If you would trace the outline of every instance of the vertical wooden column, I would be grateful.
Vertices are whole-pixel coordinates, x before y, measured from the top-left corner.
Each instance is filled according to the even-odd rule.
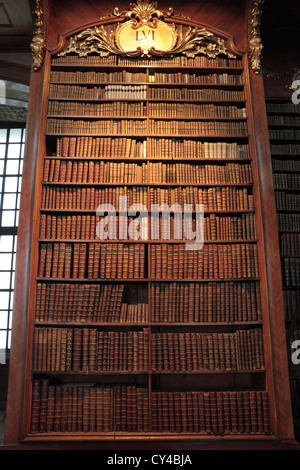
[[[26,144],[25,148],[19,223],[16,263],[15,286],[10,363],[6,419],[5,442],[15,443],[20,442],[23,410],[23,396],[26,377],[26,345],[29,285],[32,280],[30,275],[32,234],[35,193],[35,181],[38,150],[40,143],[40,136],[39,131],[41,120],[43,70],[31,74],[26,135]]]

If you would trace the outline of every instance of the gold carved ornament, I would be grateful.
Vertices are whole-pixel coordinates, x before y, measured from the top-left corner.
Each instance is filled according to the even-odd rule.
[[[260,35],[261,18],[262,14],[263,6],[265,0],[254,0],[251,11],[250,23],[249,44],[249,56],[252,69],[258,75],[261,71],[261,63],[263,46]]]
[[[32,41],[30,45],[32,53],[32,60],[33,68],[35,71],[39,70],[42,65],[45,53],[46,44],[45,43],[45,34],[44,23],[43,19],[44,13],[40,4],[40,0],[36,0],[36,7],[34,12],[36,18],[34,22],[34,35]]]
[[[236,58],[236,56],[228,51],[225,45],[225,41],[203,28],[188,27],[184,33],[181,26],[177,27],[173,24],[163,21],[165,16],[172,16],[173,11],[170,7],[167,13],[157,10],[157,3],[152,3],[147,0],[139,0],[135,3],[130,4],[130,10],[120,13],[117,7],[112,14],[116,17],[124,18],[113,31],[109,31],[102,25],[87,29],[70,39],[67,49],[58,55],[63,56],[72,53],[84,56],[95,53],[103,57],[110,54],[125,55],[131,57],[171,56],[181,53],[193,58],[196,54],[203,54],[210,58],[214,58],[221,54],[225,54],[228,58]]]

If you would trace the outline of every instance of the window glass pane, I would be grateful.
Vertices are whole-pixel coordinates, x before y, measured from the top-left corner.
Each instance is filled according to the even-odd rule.
[[[11,347],[11,328],[8,332],[8,343],[7,346],[9,350]]]
[[[1,272],[0,270],[0,284],[2,289],[9,289],[10,287],[10,272]]]
[[[15,225],[15,211],[3,211],[2,216],[2,226],[5,227],[14,227]]]
[[[8,254],[1,254],[0,257],[0,269],[3,270],[9,270],[11,269],[12,261],[12,254],[10,253],[6,253]],[[1,305],[0,303],[0,307],[1,309]]]
[[[3,309],[8,309],[9,307],[9,292],[0,292],[0,308]]]
[[[9,192],[16,192],[18,187],[18,177],[6,177],[5,180],[5,185],[4,190],[6,193]]]
[[[5,194],[3,200],[3,209],[15,209],[16,205],[16,201],[17,195],[15,194]]]
[[[19,173],[19,160],[9,160],[7,161],[6,170],[6,175],[15,175]]]
[[[8,312],[2,311],[0,311],[0,329],[6,329],[8,325]]]
[[[10,129],[9,137],[9,141],[10,143],[17,142],[21,142],[22,136],[22,129]]]
[[[1,143],[5,143],[7,139],[7,129],[0,129],[0,141]]]
[[[5,144],[0,144],[0,159],[4,159],[5,156],[6,146]]]
[[[12,251],[13,247],[13,244],[14,236],[6,236],[2,235],[1,237],[0,235],[0,252],[8,252]]]
[[[9,144],[8,147],[7,158],[19,158],[20,156],[20,144]]]
[[[4,160],[1,160],[0,158],[0,174],[2,175],[4,171]]]
[[[26,129],[23,129],[23,134],[22,141],[25,142],[26,136]]]

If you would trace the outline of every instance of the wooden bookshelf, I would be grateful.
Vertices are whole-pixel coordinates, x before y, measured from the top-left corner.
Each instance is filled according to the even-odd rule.
[[[291,99],[273,98],[267,98],[267,107],[274,186],[276,198],[276,202],[282,271],[285,319],[287,332],[291,326],[295,315],[300,305],[300,283],[299,274],[300,266],[299,249],[300,243],[299,224],[299,201],[300,193],[299,170],[300,166],[298,141],[299,137],[299,107],[293,104]],[[298,323],[296,320],[295,327],[287,339],[287,346],[289,361],[290,376],[291,398],[295,423],[295,432],[298,432],[297,417],[297,405],[299,398],[299,378],[296,367],[292,362],[293,342],[300,339]]]
[[[256,121],[251,84],[252,76],[246,54],[237,50],[231,38],[223,33],[227,52],[214,59],[199,54],[193,58],[180,54],[170,58],[125,57],[115,54],[79,57],[75,54],[60,55],[67,49],[65,40],[46,53],[40,85],[43,91],[36,163],[29,285],[24,394],[25,409],[19,422],[20,445],[36,447],[42,442],[62,446],[67,443],[113,442],[120,446],[137,439],[147,448],[147,443],[169,441],[197,448],[214,445],[247,448],[247,442],[260,448],[296,446],[289,431],[281,429],[283,420],[289,429],[289,407],[278,416],[277,375],[273,372],[280,366],[275,358],[269,293],[268,263],[263,228],[265,223],[260,194],[263,190],[258,169],[255,129]],[[186,203],[191,219],[190,229],[195,233],[199,206],[204,207],[204,245],[199,249],[186,250],[186,242],[193,243],[178,215]],[[114,216],[114,208],[118,212],[116,236],[100,240],[95,229],[104,218]],[[164,224],[162,211],[152,220],[151,205],[173,205],[170,234]],[[129,211],[135,203],[139,203],[140,225],[134,225],[135,215]],[[7,445],[14,443],[8,413]],[[126,207],[119,207],[120,196],[126,197]],[[122,218],[122,211],[128,213],[127,223]],[[177,20],[186,28],[188,20]],[[284,331],[276,330],[282,341]],[[100,205],[105,215],[97,214]],[[129,222],[133,230],[128,234]]]
[[[51,312],[59,297],[54,291],[66,292],[62,295],[66,303],[71,284],[73,295],[79,290],[81,298],[75,309],[83,309],[81,315],[84,319],[83,298],[91,293],[90,284],[83,284],[88,280],[94,282],[100,278],[113,283],[105,285],[110,293],[115,281],[127,282],[127,293],[128,297],[139,287],[142,296],[146,299],[147,310],[142,330],[123,322],[117,327],[114,322],[92,329],[93,323],[86,328],[57,324],[35,326],[33,374],[37,374],[34,384],[38,384],[38,373],[49,373],[52,378],[57,373],[73,374],[75,370],[82,375],[120,374],[150,374],[146,390],[149,402],[148,432],[156,431],[161,425],[151,423],[157,411],[154,404],[155,397],[168,396],[173,399],[173,392],[153,389],[150,378],[153,374],[246,374],[252,377],[250,384],[255,385],[255,372],[265,373],[262,334],[259,324],[248,326],[244,324],[242,331],[233,320],[231,327],[232,332],[221,332],[207,333],[198,331],[199,327],[191,320],[191,313],[185,313],[185,309],[191,310],[190,304],[195,303],[194,308],[198,326],[206,302],[219,292],[220,311],[225,306],[221,300],[226,291],[228,295],[247,296],[252,306],[251,314],[243,318],[246,322],[251,319],[255,309],[256,319],[261,319],[258,261],[256,251],[256,239],[249,243],[225,244],[226,238],[219,244],[207,244],[201,250],[190,253],[185,250],[183,241],[170,240],[162,238],[162,227],[157,226],[158,238],[155,242],[139,240],[126,240],[106,241],[102,245],[95,235],[95,224],[100,222],[100,217],[93,218],[92,239],[85,242],[76,237],[76,221],[80,222],[80,216],[62,216],[75,238],[70,244],[61,236],[49,237],[52,232],[48,227],[48,241],[41,239],[39,244],[40,250],[38,282],[40,316],[45,316],[45,309]],[[162,67],[158,83],[153,83],[157,78],[149,65],[141,79],[134,76],[133,81],[136,85],[131,84],[132,74],[120,65],[116,72],[108,72],[109,85],[100,81],[95,82],[94,73],[88,72],[77,73],[75,63],[72,72],[50,72],[49,107],[46,137],[53,138],[50,150],[54,158],[44,158],[42,194],[49,188],[66,191],[73,186],[82,192],[83,188],[113,188],[122,185],[129,193],[131,188],[144,189],[145,203],[154,200],[160,204],[164,199],[155,199],[155,193],[162,187],[169,193],[174,186],[180,194],[185,188],[199,188],[198,195],[199,199],[194,201],[194,215],[196,201],[204,204],[205,209],[210,209],[209,196],[215,187],[225,198],[232,197],[237,208],[239,203],[238,187],[242,192],[244,205],[239,207],[243,216],[252,215],[252,237],[256,236],[254,214],[242,211],[254,210],[252,191],[253,182],[247,129],[246,106],[246,97],[243,91],[243,74],[226,74],[227,79],[238,91],[227,91],[229,84],[221,82],[222,75],[201,75],[198,68],[197,84],[191,82],[196,79],[190,72],[183,75],[175,67],[166,73]],[[223,145],[222,138],[238,152],[247,163],[242,163],[239,158],[231,158],[221,162],[207,157],[202,161],[178,163],[174,160],[166,163],[159,152],[151,153],[149,140],[153,137],[176,140],[181,146],[185,137],[195,139],[195,134],[202,147],[209,147],[205,142],[208,137],[216,141],[217,153]],[[219,115],[214,121],[208,120],[207,112],[212,112],[216,105],[196,109],[197,117],[172,119],[172,114],[161,119],[159,114],[152,118],[152,108],[148,100],[159,110],[165,99],[182,97],[183,89],[186,97],[206,102],[213,101],[209,94],[210,89],[216,103],[220,101],[228,105],[217,108]],[[123,163],[121,149],[118,162],[111,162],[102,151],[97,159],[91,148],[94,133],[100,141],[107,136],[117,145],[119,137],[131,141],[132,137],[144,138],[146,143],[145,161],[137,159],[133,162],[130,157]],[[74,264],[75,249],[83,248],[83,274],[69,276],[67,273],[57,276],[54,264],[55,250],[57,254],[55,259],[60,260],[58,252],[62,248],[72,250],[71,258]],[[71,337],[67,357],[72,356],[69,364],[56,363],[46,367],[46,355],[42,353],[43,337],[48,334],[54,336],[53,343],[47,339],[48,348],[59,348],[53,354],[60,357],[67,347],[61,345],[61,335],[66,342],[67,332]],[[166,285],[167,280],[176,285],[178,298],[174,300],[174,288],[169,300],[166,321],[158,324],[150,322],[152,316],[156,317],[157,303],[163,302],[162,294],[170,284]],[[78,99],[82,95],[83,85],[90,87],[99,86],[93,89],[100,99],[101,105],[82,105],[71,101],[73,96]],[[74,331],[80,332],[80,342],[84,333],[88,339],[93,332],[93,365],[82,362],[92,354],[87,344],[89,340],[79,346],[80,366],[73,364],[77,350]],[[187,319],[178,325],[175,332],[169,332],[170,321],[174,314],[180,314],[180,309]],[[117,116],[120,109],[127,111],[127,116],[112,120],[107,114],[106,99]],[[130,273],[124,277],[124,263],[128,263],[126,273],[131,266],[126,257],[121,261],[126,246],[132,253],[131,263],[135,262]],[[236,320],[240,319],[245,303],[241,299],[237,302]],[[238,99],[242,106],[232,106],[233,119],[228,116],[227,106]],[[221,262],[220,256],[230,256],[227,250],[237,250],[234,259]],[[212,322],[206,324],[206,329],[213,325],[213,309],[209,306],[207,316]],[[129,81],[113,82],[119,72],[122,78],[127,74]],[[122,302],[120,298],[115,316],[121,319]],[[101,68],[101,59],[96,71],[102,78],[107,66]],[[137,248],[143,257],[141,272],[136,253]],[[208,261],[215,252],[218,258],[209,269]],[[245,354],[252,344],[256,344],[257,352],[247,353],[247,361]],[[98,128],[91,124],[93,131],[85,132],[91,127],[84,124],[97,120]],[[230,219],[225,217],[219,231],[223,232]],[[76,149],[80,146],[77,134],[83,140],[81,150],[75,158]],[[41,229],[45,235],[44,222],[47,218],[41,214]],[[94,306],[87,307],[84,311],[96,314]],[[119,365],[120,355],[127,357],[127,362]],[[49,306],[45,306],[44,296],[48,292]],[[95,252],[101,253],[96,267]],[[101,259],[103,249],[110,258]],[[111,424],[113,430],[117,430],[117,420]],[[40,209],[47,208],[48,198],[45,193],[45,205]],[[47,264],[48,255],[52,260],[52,268]],[[225,209],[233,204],[229,199],[225,204]],[[81,224],[83,231],[87,228],[85,219]],[[228,355],[229,347],[234,353],[231,359]],[[88,89],[82,100],[90,97]],[[53,218],[52,223],[57,227],[57,219]],[[66,102],[63,93],[71,97]],[[181,268],[178,256],[183,256]],[[65,127],[68,121],[71,126],[70,130]],[[116,130],[113,134],[110,126],[115,126]],[[102,201],[110,204],[114,199]],[[246,260],[253,261],[247,267]],[[177,307],[169,307],[174,301]],[[187,420],[188,416],[182,416],[182,420]],[[175,203],[181,202],[174,196]],[[204,240],[208,243],[209,233]],[[78,278],[81,284],[74,284]],[[124,129],[120,134],[119,125]],[[166,161],[170,158],[166,151]],[[243,260],[238,267],[236,262]],[[245,143],[239,145],[241,138]],[[228,193],[230,187],[233,197]],[[117,328],[110,331],[109,326]],[[61,276],[60,283],[55,283]],[[190,422],[189,429],[194,429]],[[48,278],[52,283],[46,284]],[[125,94],[130,101],[126,102]],[[96,365],[96,349],[98,358]],[[237,283],[238,279],[245,282]],[[141,131],[135,131],[142,126]],[[107,271],[109,265],[112,271]],[[133,306],[128,304],[127,309]],[[72,284],[67,283],[72,279]]]
[[[299,284],[296,277],[298,268],[299,244],[300,239],[298,234],[299,228],[297,221],[299,217],[297,213],[299,207],[298,203],[300,188],[300,184],[297,171],[299,171],[299,163],[297,137],[290,134],[289,131],[299,126],[299,110],[297,106],[293,104],[291,100],[284,99],[269,98],[267,101],[267,108],[270,138],[274,186],[276,198],[276,206],[278,213],[278,226],[280,241],[280,248],[284,291],[285,311],[285,317],[287,322],[291,321],[297,306],[300,302],[299,291],[296,289]],[[278,144],[278,139],[283,142]]]

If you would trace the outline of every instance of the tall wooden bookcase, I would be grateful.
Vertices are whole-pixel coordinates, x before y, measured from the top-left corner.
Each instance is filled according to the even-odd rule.
[[[291,394],[294,422],[297,422],[299,413],[299,389],[300,383],[298,365],[291,360],[295,349],[293,342],[299,340],[299,317],[300,301],[299,278],[299,207],[298,203],[300,186],[299,181],[300,174],[299,151],[299,107],[292,102],[292,92],[288,93],[282,85],[283,90],[282,95],[286,94],[291,96],[268,97],[266,101],[273,172],[274,186],[276,197],[276,205],[282,269],[284,307],[287,337],[287,347],[289,359],[289,365]]]
[[[262,82],[249,68],[247,53],[237,50],[230,35],[211,25],[204,25],[207,35],[194,56],[180,52],[147,57],[130,57],[113,50],[101,57],[93,41],[96,35],[127,22],[129,17],[118,13],[63,33],[57,46],[47,49],[42,70],[32,76],[27,155],[29,159],[24,177],[22,221],[16,285],[16,297],[6,432],[6,448],[16,445],[29,448],[103,448],[128,448],[138,441],[139,448],[190,449],[221,448],[294,448],[289,395],[281,287],[275,275],[280,264],[278,242],[273,232],[275,211],[274,196],[264,185],[272,176],[272,169],[265,164],[261,154],[265,141],[260,135],[267,130],[265,109],[257,103],[257,96],[262,96]],[[185,203],[190,205],[194,225],[199,203],[204,205],[205,240],[202,249],[186,250],[189,238],[178,216]],[[107,204],[108,221],[117,212],[116,234],[100,240],[94,232],[103,218],[96,211],[100,204]],[[151,218],[151,204],[178,204],[171,220],[171,236],[161,218]],[[165,14],[162,23],[184,31],[204,27],[202,23]],[[123,213],[134,203],[141,203],[139,225],[134,225],[135,214],[129,214],[130,233]],[[47,16],[50,28],[57,28],[49,10]],[[119,196],[127,197],[124,208],[119,206]],[[91,54],[78,54],[81,47],[90,49]]]

